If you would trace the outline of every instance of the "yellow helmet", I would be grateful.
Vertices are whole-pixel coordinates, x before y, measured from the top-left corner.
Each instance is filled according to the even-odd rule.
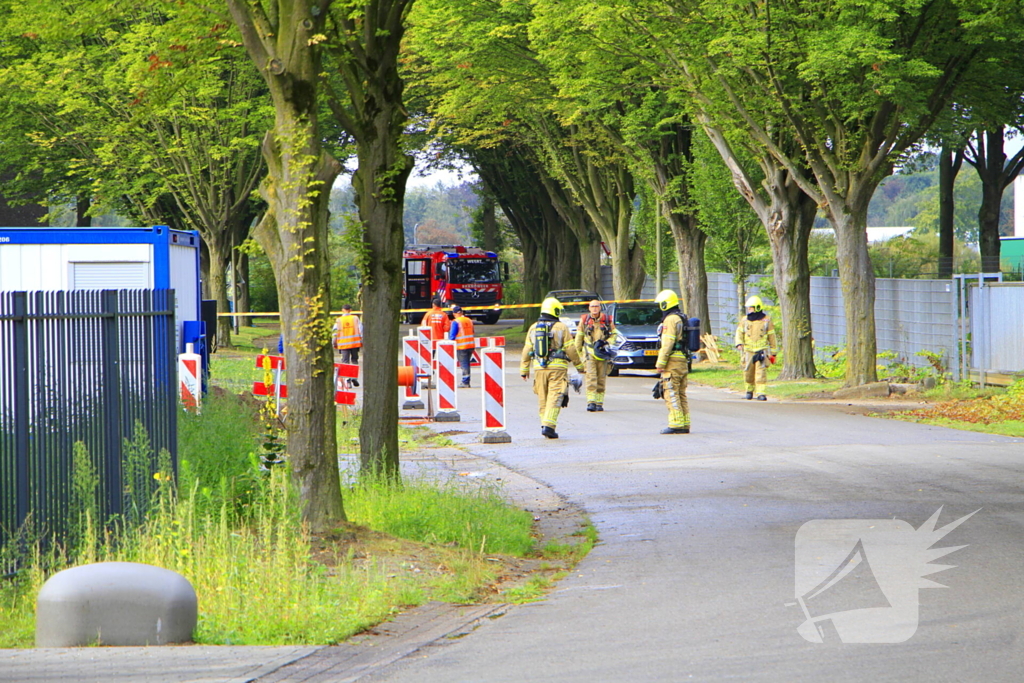
[[[749,308],[751,307],[754,308],[755,312],[761,312],[763,307],[763,302],[759,296],[754,295],[747,298],[745,306]]]
[[[658,303],[660,310],[667,311],[678,306],[679,304],[679,299],[676,293],[671,290],[666,290],[661,291],[656,297],[655,301]]]
[[[563,306],[557,298],[549,297],[542,302],[541,309],[541,313],[551,315],[557,318],[561,316],[563,310]]]

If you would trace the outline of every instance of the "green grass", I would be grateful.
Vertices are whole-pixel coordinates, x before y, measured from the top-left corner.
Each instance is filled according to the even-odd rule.
[[[251,427],[251,407],[234,397],[211,395],[201,416],[182,416],[180,496],[172,495],[169,483],[161,485],[160,499],[141,527],[102,532],[86,514],[76,547],[48,556],[25,556],[16,579],[0,583],[0,647],[30,647],[34,640],[34,598],[47,577],[64,568],[99,561],[144,562],[178,571],[191,582],[199,597],[200,617],[194,639],[203,644],[332,644],[379,622],[405,607],[433,599],[456,601],[478,600],[503,567],[489,560],[492,553],[523,555],[533,551],[532,516],[505,503],[497,490],[457,480],[443,483],[414,479],[400,486],[358,485],[344,491],[346,507],[352,521],[364,527],[346,527],[326,536],[312,536],[301,522],[297,497],[285,466],[261,473],[252,454],[258,428]]]
[[[767,373],[768,382],[767,394],[774,397],[799,398],[823,392],[832,392],[844,385],[841,379],[817,379],[777,380],[782,367],[780,362],[769,367]],[[708,363],[694,364],[690,379],[691,383],[730,389],[740,392],[746,391],[741,368],[738,363],[721,362],[716,364]]]
[[[366,480],[345,490],[345,505],[349,520],[400,538],[438,545],[453,545],[482,554],[495,553],[523,556],[530,552],[534,543],[531,533],[532,517],[528,512],[512,507],[503,500],[495,489],[483,484],[468,490],[462,482],[440,482],[419,478],[403,482],[400,487]]]

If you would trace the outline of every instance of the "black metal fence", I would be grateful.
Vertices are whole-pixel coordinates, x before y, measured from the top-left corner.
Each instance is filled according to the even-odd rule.
[[[154,478],[162,450],[172,470],[176,471],[177,421],[174,290],[106,290],[102,291],[0,292],[0,547],[21,534],[29,538],[63,540],[71,533],[83,502],[95,510],[97,524],[145,507],[159,482]],[[91,473],[91,481],[82,482],[83,471]],[[77,468],[73,455],[78,442],[79,460]]]

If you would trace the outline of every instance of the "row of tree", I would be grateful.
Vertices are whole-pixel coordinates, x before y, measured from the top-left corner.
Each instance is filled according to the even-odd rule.
[[[849,334],[848,384],[875,380],[874,280],[864,231],[869,200],[881,180],[931,134],[950,149],[966,122],[982,121],[992,132],[1013,123],[1008,102],[1018,97],[1019,12],[999,0],[851,0],[748,3],[731,0],[416,0],[333,0],[80,0],[72,4],[0,0],[0,162],[19,171],[9,190],[75,202],[86,217],[93,201],[147,223],[163,222],[199,230],[209,251],[211,284],[221,299],[219,278],[250,230],[275,271],[289,370],[289,454],[311,528],[324,530],[344,517],[337,472],[329,311],[332,287],[327,253],[330,188],[351,156],[356,212],[347,219],[346,241],[361,279],[365,353],[361,461],[364,471],[395,478],[398,471],[396,379],[405,185],[414,162],[408,151],[409,109],[419,110],[432,131],[472,164],[487,186],[477,225],[486,244],[499,240],[491,206],[500,205],[523,252],[526,298],[538,301],[545,288],[596,287],[603,245],[611,254],[616,297],[633,298],[640,292],[646,259],[634,217],[640,196],[663,218],[673,240],[688,312],[708,320],[704,249],[713,230],[736,233],[734,206],[713,191],[714,177],[696,170],[702,149],[714,149],[768,237],[783,320],[787,376],[812,376],[807,244],[816,211],[822,210],[835,230]],[[986,135],[974,155],[1002,179],[997,139]]]
[[[786,377],[813,376],[807,244],[816,213],[822,212],[835,231],[848,334],[848,385],[875,381],[874,277],[865,232],[868,204],[878,184],[925,144],[968,149],[967,156],[994,179],[995,207],[1018,164],[1005,162],[1001,144],[1004,126],[1016,126],[1021,94],[1019,15],[1010,4],[988,0],[919,2],[870,0],[767,2],[759,3],[707,0],[418,0],[411,17],[408,76],[437,130],[473,164],[516,228],[537,288],[595,283],[600,241],[612,251],[616,297],[633,297],[643,282],[643,256],[630,220],[636,194],[652,196],[673,235],[687,310],[708,320],[704,250],[717,220],[706,219],[710,198],[699,193],[700,139],[705,136],[726,165],[733,184],[757,216],[769,242],[784,326]],[[981,223],[983,257],[998,252],[997,228]]]

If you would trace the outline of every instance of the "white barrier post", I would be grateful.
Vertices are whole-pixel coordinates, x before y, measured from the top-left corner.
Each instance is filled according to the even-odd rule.
[[[482,391],[483,415],[483,431],[480,438],[483,443],[508,443],[512,441],[506,430],[505,399],[505,360],[503,347],[485,348],[481,350],[483,371]]]
[[[403,346],[403,365],[410,366],[419,369],[419,340],[414,336],[414,332],[410,331],[408,337],[402,340]],[[413,383],[405,388],[405,400],[401,409],[420,409],[424,408],[424,404],[420,396],[419,387],[419,381],[414,378]]]
[[[186,346],[186,352],[178,355],[178,370],[180,398],[185,410],[196,413],[201,411],[201,397],[202,391],[200,377],[202,359],[199,354],[194,353],[194,345],[189,342]]]
[[[432,328],[425,326],[417,328],[419,343],[419,354],[420,358],[419,362],[422,374],[426,375],[426,382],[422,388],[429,388],[433,382],[432,343]]]
[[[452,341],[437,341],[436,345],[437,357],[437,410],[434,417],[435,421],[442,422],[457,422],[461,419],[457,409],[457,403],[455,381],[457,364],[456,359],[456,343]]]

